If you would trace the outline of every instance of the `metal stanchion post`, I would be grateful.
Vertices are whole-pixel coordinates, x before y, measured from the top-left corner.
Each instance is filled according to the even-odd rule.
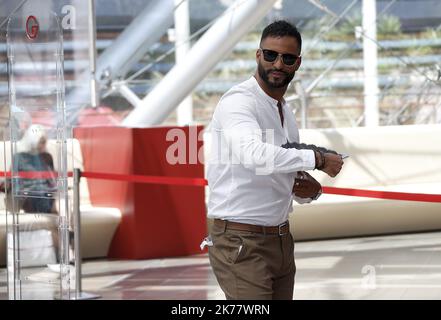
[[[81,228],[80,205],[80,183],[81,173],[80,169],[76,168],[73,170],[74,190],[73,200],[74,228],[74,241],[75,263],[76,276],[75,279],[75,294],[72,299],[76,300],[95,299],[100,297],[99,295],[88,293],[82,291],[82,264],[81,245],[80,241],[81,237]]]

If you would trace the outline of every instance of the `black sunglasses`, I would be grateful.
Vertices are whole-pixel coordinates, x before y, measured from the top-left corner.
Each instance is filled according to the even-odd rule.
[[[259,48],[263,53],[264,60],[268,62],[273,62],[280,56],[282,57],[282,61],[285,65],[290,66],[294,65],[297,60],[297,59],[301,57],[293,54],[282,54],[272,50]]]

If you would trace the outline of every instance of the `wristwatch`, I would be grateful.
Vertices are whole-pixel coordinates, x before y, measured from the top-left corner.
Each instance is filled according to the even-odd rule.
[[[320,189],[316,195],[312,198],[312,200],[316,200],[321,196],[322,192],[322,188],[320,188]]]

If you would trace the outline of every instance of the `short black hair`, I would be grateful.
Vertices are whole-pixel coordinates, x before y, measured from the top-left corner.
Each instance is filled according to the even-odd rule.
[[[302,44],[302,39],[300,33],[296,27],[290,23],[284,20],[277,20],[265,27],[262,34],[260,42],[262,42],[265,38],[270,37],[282,37],[287,36],[294,37],[297,41],[299,45],[299,49],[301,50]]]

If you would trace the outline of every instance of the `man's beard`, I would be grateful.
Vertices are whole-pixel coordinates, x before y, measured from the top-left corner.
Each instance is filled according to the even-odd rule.
[[[275,69],[271,69],[267,71],[264,69],[261,63],[258,63],[258,73],[260,77],[269,87],[274,88],[279,88],[286,87],[292,80],[295,74],[295,71],[291,74],[278,70],[277,71],[282,72],[287,76],[281,81],[279,82],[270,81],[269,78],[269,73],[276,70]]]

